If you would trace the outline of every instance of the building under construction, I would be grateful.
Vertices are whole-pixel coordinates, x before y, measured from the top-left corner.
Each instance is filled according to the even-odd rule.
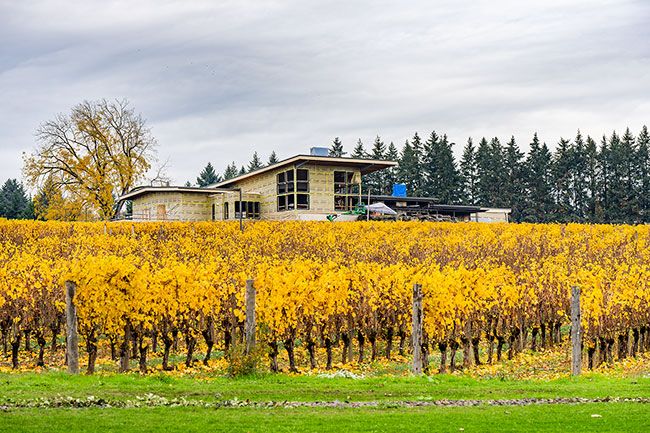
[[[193,221],[251,219],[282,220],[335,220],[342,221],[359,219],[364,204],[382,202],[396,211],[399,219],[466,221],[485,209],[472,206],[442,205],[432,198],[397,196],[362,195],[362,176],[377,171],[397,166],[395,161],[326,156],[321,148],[314,148],[311,155],[298,155],[269,166],[205,187],[153,186],[137,187],[119,199],[132,202],[131,219],[143,221],[159,220]]]

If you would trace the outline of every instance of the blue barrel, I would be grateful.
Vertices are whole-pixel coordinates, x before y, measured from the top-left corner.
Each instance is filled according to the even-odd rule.
[[[407,192],[406,185],[403,183],[397,183],[393,184],[393,191],[392,196],[397,197],[405,197],[407,196]]]

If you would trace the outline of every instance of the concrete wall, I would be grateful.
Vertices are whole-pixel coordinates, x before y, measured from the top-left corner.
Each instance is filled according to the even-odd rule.
[[[511,209],[505,208],[491,208],[486,211],[473,214],[471,218],[472,221],[485,222],[509,222],[511,211]]]
[[[193,193],[169,192],[157,192],[140,195],[133,200],[133,220],[157,221],[161,220],[184,221],[202,221],[210,219],[210,207],[207,194]]]

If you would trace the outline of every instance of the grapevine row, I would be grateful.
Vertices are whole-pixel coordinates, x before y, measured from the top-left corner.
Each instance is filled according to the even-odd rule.
[[[35,341],[39,349],[39,364],[43,364],[46,347],[56,350],[64,330],[64,281],[73,281],[77,286],[78,329],[91,373],[104,343],[122,370],[129,369],[129,359],[135,355],[143,372],[152,353],[161,353],[163,369],[172,369],[169,355],[183,348],[186,366],[191,366],[200,351],[206,364],[215,349],[227,351],[237,346],[243,335],[245,281],[252,277],[257,291],[257,338],[265,346],[272,370],[278,370],[278,353],[286,350],[290,370],[297,371],[296,346],[306,349],[311,368],[318,366],[317,350],[325,350],[325,367],[331,369],[336,352],[343,363],[351,360],[354,346],[360,362],[404,352],[410,333],[412,285],[422,284],[424,295],[424,355],[440,352],[440,371],[457,368],[457,353],[462,353],[462,366],[510,357],[529,346],[533,350],[561,342],[561,327],[568,324],[570,291],[573,284],[582,287],[582,324],[589,367],[650,349],[650,228],[643,226],[413,223],[409,222],[336,224],[315,222],[248,222],[243,233],[232,223],[56,223],[0,221],[0,333],[3,351],[18,368],[19,354]]]

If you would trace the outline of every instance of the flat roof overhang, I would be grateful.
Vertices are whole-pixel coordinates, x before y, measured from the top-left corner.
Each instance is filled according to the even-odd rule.
[[[362,175],[374,172],[380,170],[397,166],[398,162],[382,160],[338,157],[303,155],[297,155],[274,164],[231,179],[210,185],[209,187],[219,188],[228,187],[238,182],[285,166],[294,165],[298,167],[309,164],[328,166],[337,166],[341,167],[358,168]]]
[[[138,196],[150,193],[172,192],[195,194],[205,194],[210,195],[220,193],[232,192],[234,189],[224,188],[213,188],[207,187],[203,188],[197,187],[164,186],[143,186],[141,187],[137,187],[117,199],[120,201],[132,199]]]

